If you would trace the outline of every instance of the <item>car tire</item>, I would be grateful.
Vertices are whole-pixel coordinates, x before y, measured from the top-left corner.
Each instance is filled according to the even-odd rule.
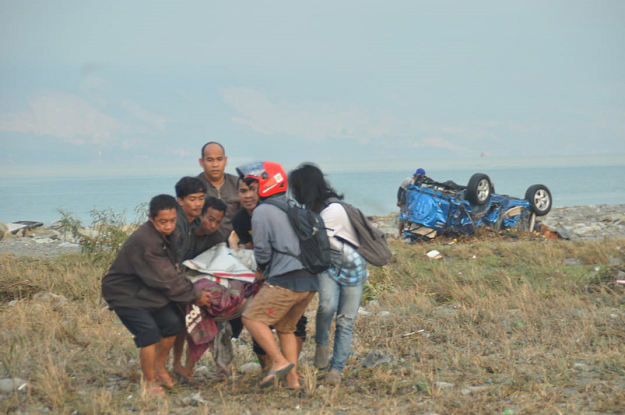
[[[525,199],[531,204],[531,210],[538,216],[543,216],[549,213],[552,206],[552,198],[551,194],[549,190],[546,186],[539,184],[533,185],[528,188],[525,195]]]
[[[476,173],[470,179],[467,186],[465,195],[465,199],[471,203],[471,204],[480,206],[486,204],[491,194],[492,190],[492,184],[489,178],[486,174]]]

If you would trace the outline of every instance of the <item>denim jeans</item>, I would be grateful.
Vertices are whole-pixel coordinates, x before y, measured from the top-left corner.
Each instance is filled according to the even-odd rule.
[[[353,328],[364,289],[365,280],[355,285],[340,285],[326,273],[318,274],[319,282],[319,307],[317,311],[315,341],[318,346],[327,346],[329,342],[329,336],[331,324],[335,315],[337,316],[334,342],[333,355],[328,369],[341,373],[350,350]]]

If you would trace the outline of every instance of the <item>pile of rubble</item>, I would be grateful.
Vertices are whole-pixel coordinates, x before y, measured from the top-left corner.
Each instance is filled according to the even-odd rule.
[[[33,222],[33,226],[25,226],[18,229],[14,229],[0,222],[0,254],[12,254],[16,256],[51,257],[61,254],[80,252],[81,248],[77,240],[73,236],[60,232],[60,223],[55,223],[48,227],[41,226],[41,223]]]
[[[598,205],[563,207],[555,207],[545,216],[536,218],[536,224],[545,226],[552,234],[560,238],[573,240],[584,239],[604,239],[625,238],[625,204],[617,205]],[[397,238],[398,229],[398,214],[394,213],[384,216],[368,216],[374,225],[385,232],[389,238]]]

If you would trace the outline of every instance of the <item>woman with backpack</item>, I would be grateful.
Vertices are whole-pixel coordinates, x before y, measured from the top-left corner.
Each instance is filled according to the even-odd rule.
[[[319,307],[317,312],[315,342],[316,340],[315,367],[328,370],[323,379],[328,383],[340,383],[344,365],[349,353],[354,325],[368,275],[366,261],[357,251],[360,244],[357,234],[343,205],[339,202],[343,197],[337,193],[325,179],[321,170],[312,163],[304,163],[290,173],[288,180],[292,194],[296,201],[321,216],[324,221],[332,250],[332,259],[330,268],[319,275]],[[335,315],[337,316],[333,352],[329,347],[329,334],[332,321]]]

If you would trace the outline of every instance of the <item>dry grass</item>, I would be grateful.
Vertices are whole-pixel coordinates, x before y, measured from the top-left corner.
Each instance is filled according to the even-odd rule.
[[[364,297],[371,315],[359,317],[355,327],[353,354],[347,362],[342,386],[330,387],[320,384],[313,364],[314,342],[306,342],[299,369],[305,387],[298,393],[283,388],[265,392],[258,389],[259,375],[236,373],[236,382],[218,383],[206,382],[200,386],[180,385],[161,401],[141,397],[138,355],[130,335],[99,298],[102,267],[81,254],[48,260],[25,260],[7,256],[0,258],[0,353],[1,377],[16,377],[28,380],[28,387],[0,399],[0,411],[35,413],[50,410],[56,413],[213,413],[218,410],[223,414],[306,413],[494,413],[505,414],[564,413],[625,413],[625,287],[613,284],[617,273],[625,268],[625,241],[568,242],[538,239],[522,234],[509,237],[466,238],[454,244],[442,239],[428,244],[406,245],[393,241],[394,258],[387,267],[374,269]],[[249,335],[244,333],[237,343],[235,365],[254,361]],[[366,355],[375,350],[390,358],[390,362],[367,369],[361,365]],[[48,291],[67,297],[67,303],[44,302],[32,298],[37,291]],[[211,357],[206,357],[198,364],[198,374],[208,376],[214,369]],[[429,260],[425,254],[435,248],[443,254],[443,260]],[[310,334],[314,333],[314,304],[308,311]],[[379,311],[392,311],[389,317],[378,316]]]

